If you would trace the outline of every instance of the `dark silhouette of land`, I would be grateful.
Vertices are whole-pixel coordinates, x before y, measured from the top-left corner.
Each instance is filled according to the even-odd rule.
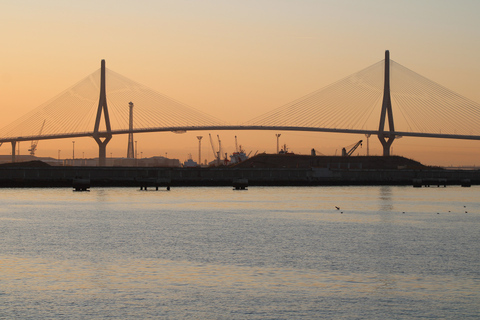
[[[128,186],[144,188],[155,187],[188,186],[232,186],[240,180],[244,186],[278,186],[351,185],[401,185],[430,186],[463,185],[480,184],[480,170],[447,170],[442,168],[426,166],[416,161],[398,156],[362,156],[352,157],[330,156],[314,156],[287,154],[260,154],[234,166],[182,168],[178,167],[100,167],[50,166],[40,161],[6,164],[0,165],[0,187],[72,187],[76,182],[93,187],[117,187]]]

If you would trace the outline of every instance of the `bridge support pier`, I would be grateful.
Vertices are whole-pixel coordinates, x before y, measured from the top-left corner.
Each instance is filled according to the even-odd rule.
[[[98,165],[101,166],[106,166],[106,147],[108,143],[111,139],[111,137],[106,138],[102,141],[99,137],[94,137],[94,138],[97,143],[99,147],[99,161]]]
[[[12,141],[11,143],[12,147],[12,161],[10,162],[15,163],[16,159],[16,141]]]
[[[384,135],[380,135],[379,133],[378,137],[383,147],[383,156],[390,156],[390,152],[391,146],[395,138],[396,137],[388,137],[388,139],[386,139]]]

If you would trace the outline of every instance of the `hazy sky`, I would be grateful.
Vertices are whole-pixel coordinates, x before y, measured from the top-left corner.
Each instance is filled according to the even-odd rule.
[[[100,67],[100,59],[106,59],[108,68],[184,103],[231,123],[239,123],[280,106],[382,60],[388,48],[393,60],[476,102],[480,102],[480,18],[480,0],[445,1],[441,0],[391,1],[379,0],[345,1],[285,1],[281,0],[229,1],[188,0],[154,1],[50,1],[2,0],[0,4],[0,37],[2,41],[0,77],[0,87],[3,109],[0,123],[3,127],[77,82]],[[404,138],[394,142],[393,152],[431,164],[480,164],[480,142]],[[136,135],[139,149],[146,156],[163,154],[185,160],[191,152],[196,161],[198,142],[195,135],[208,136],[208,132],[194,132],[181,135],[166,133]],[[308,153],[313,147],[326,155],[366,137],[351,135],[298,133],[282,133],[281,143],[286,143],[294,153]],[[235,133],[247,150],[274,152],[276,148],[275,132],[218,132],[228,153],[233,152]],[[72,140],[51,142],[40,141],[36,155],[57,157],[57,150],[62,150],[62,157],[71,157]],[[96,145],[91,137],[76,140],[76,153],[91,157],[99,155]],[[126,156],[127,136],[115,136],[108,146],[107,153],[116,156]],[[381,153],[380,142],[372,137],[370,141],[370,153]],[[203,154],[211,160],[213,156],[207,138],[203,145]],[[10,154],[10,145],[2,145],[0,154]],[[21,144],[21,153],[26,155],[29,143]]]

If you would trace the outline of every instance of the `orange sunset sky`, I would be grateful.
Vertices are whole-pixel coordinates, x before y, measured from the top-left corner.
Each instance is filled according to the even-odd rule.
[[[480,104],[480,61],[480,0],[446,1],[442,0],[388,1],[383,0],[287,1],[280,0],[232,1],[188,0],[84,1],[40,1],[8,0],[0,2],[1,36],[2,43],[0,77],[0,89],[2,100],[0,127],[4,127],[79,81],[99,68],[101,59],[105,59],[108,68],[165,95],[232,124],[239,124],[323,87],[382,60],[385,50],[390,50],[392,60]],[[342,148],[366,137],[362,136],[326,133],[221,131],[205,132],[135,134],[139,155],[146,157],[161,155],[186,160],[191,153],[195,161],[198,157],[198,134],[203,136],[202,159],[214,159],[207,134],[220,135],[225,152],[234,152],[234,135],[247,151],[272,153],[276,151],[275,133],[282,133],[280,142],[296,153],[309,154],[312,147],[326,155],[340,153]],[[480,165],[480,141],[447,140],[403,137],[393,143],[393,152],[431,165]],[[40,141],[36,155],[57,157],[60,149],[61,158],[72,158],[72,139]],[[98,150],[93,138],[75,138],[75,157],[97,157]],[[107,149],[107,154],[116,157],[126,157],[127,135],[114,136]],[[370,154],[381,154],[381,145],[376,137],[370,137]],[[8,143],[0,147],[0,154],[7,155],[12,151]],[[21,154],[27,154],[30,142],[21,142]],[[366,154],[366,144],[354,154]]]

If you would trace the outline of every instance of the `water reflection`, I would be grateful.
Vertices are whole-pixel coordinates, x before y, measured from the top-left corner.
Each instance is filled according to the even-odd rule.
[[[101,203],[108,202],[109,200],[108,194],[110,194],[104,189],[97,189],[99,190],[95,190],[94,192],[96,200],[97,201]],[[119,191],[121,190],[123,189],[119,189]]]
[[[379,188],[379,211],[384,212],[388,212],[393,211],[394,206],[393,204],[392,195],[393,191],[391,186],[382,186],[380,187]]]

